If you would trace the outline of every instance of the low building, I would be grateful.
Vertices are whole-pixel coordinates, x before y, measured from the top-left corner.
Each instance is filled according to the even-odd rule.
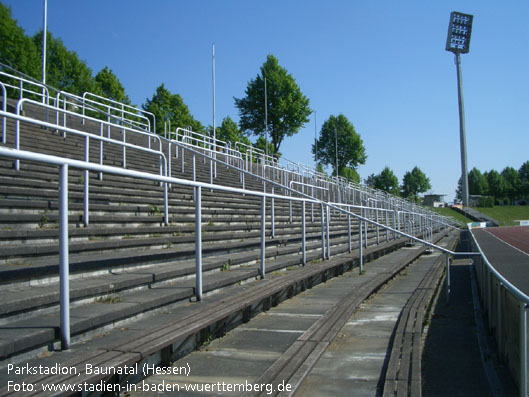
[[[427,206],[436,207],[445,207],[446,203],[444,202],[444,198],[447,194],[428,194],[424,196],[423,201],[423,205]]]

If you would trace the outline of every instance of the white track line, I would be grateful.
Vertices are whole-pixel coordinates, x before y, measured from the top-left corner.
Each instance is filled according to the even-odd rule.
[[[516,247],[508,243],[499,237],[485,229],[489,234],[496,238],[500,241],[514,249],[518,251],[527,256],[529,256],[529,253],[527,253]]]

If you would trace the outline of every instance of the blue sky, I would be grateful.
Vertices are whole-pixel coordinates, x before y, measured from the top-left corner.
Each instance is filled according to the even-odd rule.
[[[212,124],[212,94],[211,45],[216,44],[216,124],[226,115],[239,120],[233,97],[242,97],[249,80],[255,78],[267,55],[272,53],[293,76],[317,113],[317,129],[332,114],[343,113],[354,125],[364,142],[368,159],[358,170],[363,179],[389,165],[399,179],[416,165],[429,176],[434,193],[445,194],[451,202],[461,172],[460,159],[456,75],[454,56],[444,50],[450,12],[454,10],[475,15],[470,52],[462,56],[463,79],[469,168],[476,167],[482,171],[512,166],[517,169],[529,158],[529,2],[522,0],[501,2],[485,0],[436,1],[280,0],[105,0],[48,0],[48,29],[87,62],[95,74],[105,66],[111,68],[124,85],[134,104],[142,105],[162,81],[171,92],[180,94],[194,116],[205,125]],[[313,165],[310,149],[314,139],[315,125],[313,117],[295,136],[284,141],[280,150],[287,159]],[[12,8],[13,16],[30,36],[42,28],[43,0],[0,0]]]

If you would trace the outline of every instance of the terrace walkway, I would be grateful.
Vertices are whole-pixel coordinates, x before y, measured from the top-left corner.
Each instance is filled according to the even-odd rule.
[[[367,301],[357,301],[362,286],[381,275],[390,267],[418,249],[412,246],[380,258],[369,264],[364,275],[351,272],[315,287],[265,312],[221,338],[174,363],[174,368],[183,367],[191,368],[188,376],[163,374],[152,376],[136,385],[145,389],[171,385],[182,393],[188,387],[203,391],[197,395],[289,395],[293,393],[300,396],[421,395],[421,361],[425,361],[423,375],[425,395],[492,395],[482,364],[476,336],[468,261],[458,261],[454,271],[453,286],[459,291],[452,295],[451,305],[447,306],[443,294],[437,302],[428,332],[421,338],[423,321],[419,320],[419,337],[409,344],[399,340],[399,325],[410,323],[411,316],[407,317],[414,303],[420,320],[427,302],[436,289],[439,274],[442,270],[443,257],[436,253],[420,257]],[[261,393],[250,392],[247,386],[244,394],[235,389],[240,384],[261,386]],[[451,373],[460,374],[447,383],[443,375],[448,364]],[[411,351],[419,351],[426,340],[425,353],[413,356]],[[395,377],[394,362],[400,363],[400,372]],[[143,391],[131,395],[145,396],[151,393]],[[419,379],[418,388],[414,388],[412,379]],[[441,245],[449,246],[451,242],[445,239]],[[408,362],[410,371],[401,369]],[[338,314],[345,304],[347,309]],[[403,375],[408,379],[402,384]],[[397,383],[404,387],[399,389]]]

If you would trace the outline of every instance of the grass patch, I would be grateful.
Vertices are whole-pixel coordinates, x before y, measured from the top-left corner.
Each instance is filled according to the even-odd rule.
[[[5,259],[5,265],[10,266],[30,266],[31,264],[32,263],[25,261],[27,260],[16,258],[12,258],[8,259]]]
[[[465,226],[468,223],[473,221],[465,216],[454,210],[448,207],[443,207],[445,208],[428,208],[430,209],[434,212],[440,215],[451,218],[458,224],[461,226]]]
[[[119,295],[115,294],[112,294],[104,296],[95,298],[94,303],[109,304],[121,303],[121,298]]]
[[[514,222],[517,220],[529,220],[529,206],[496,206],[492,208],[475,208],[480,212],[498,221],[501,226],[518,226],[520,222]]]

